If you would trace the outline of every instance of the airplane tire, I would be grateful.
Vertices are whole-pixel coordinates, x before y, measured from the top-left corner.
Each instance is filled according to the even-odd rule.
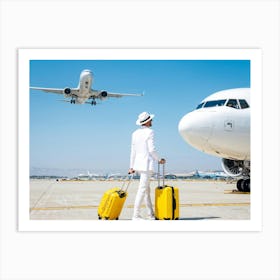
[[[243,184],[243,188],[244,192],[250,192],[250,179],[245,179],[247,180],[244,180]]]
[[[237,181],[237,185],[236,186],[238,190],[238,191],[243,192],[243,181],[245,180],[241,179]]]
[[[236,184],[238,191],[243,192],[250,192],[250,179],[241,179],[237,181],[237,186]]]

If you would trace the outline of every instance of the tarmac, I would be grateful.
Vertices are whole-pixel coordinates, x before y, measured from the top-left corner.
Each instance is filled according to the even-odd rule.
[[[124,181],[108,181],[104,180],[80,181],[62,181],[39,179],[32,179],[30,182],[30,220],[98,220],[97,210],[101,199],[106,190],[116,187],[122,187]],[[250,193],[240,193],[236,191],[235,182],[231,182],[211,180],[167,180],[165,183],[179,188],[179,202],[180,220],[250,220]],[[132,180],[128,190],[128,195],[122,211],[118,220],[131,220],[133,212],[133,206],[136,194],[138,188],[139,180]],[[157,181],[151,181],[151,198],[154,203],[154,195],[157,185]],[[143,205],[142,215],[146,216],[145,206]]]

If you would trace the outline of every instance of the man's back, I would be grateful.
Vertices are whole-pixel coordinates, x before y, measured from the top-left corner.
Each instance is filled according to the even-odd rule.
[[[133,132],[132,136],[131,157],[131,167],[132,165],[135,170],[140,170],[144,171],[153,170],[153,160],[158,160],[158,155],[157,155],[154,143],[154,133],[152,129],[147,127],[142,127]]]
[[[149,141],[152,137],[153,139],[153,130],[147,127],[142,127],[134,131],[134,132],[132,136],[132,145],[134,145],[135,152],[138,153],[145,153],[149,152],[148,140]]]

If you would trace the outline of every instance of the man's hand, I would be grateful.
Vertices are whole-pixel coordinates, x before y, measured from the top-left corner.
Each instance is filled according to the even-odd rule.
[[[132,174],[135,173],[135,170],[132,168],[131,167],[128,171],[128,174]]]
[[[162,158],[163,159],[161,159],[157,162],[160,164],[165,164],[166,162],[166,160]]]

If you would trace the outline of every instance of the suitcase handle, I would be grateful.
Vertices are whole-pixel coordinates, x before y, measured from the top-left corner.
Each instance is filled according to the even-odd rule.
[[[125,179],[122,185],[121,190],[122,192],[124,190],[124,186],[125,186],[127,179],[128,181],[127,185],[125,191],[126,193],[127,191],[127,190],[132,180],[133,176],[133,174],[129,174]]]
[[[162,171],[163,170],[162,174],[163,180],[163,182],[162,189],[165,185],[165,164],[161,164],[163,165]],[[158,163],[158,187],[160,187],[160,163]]]

